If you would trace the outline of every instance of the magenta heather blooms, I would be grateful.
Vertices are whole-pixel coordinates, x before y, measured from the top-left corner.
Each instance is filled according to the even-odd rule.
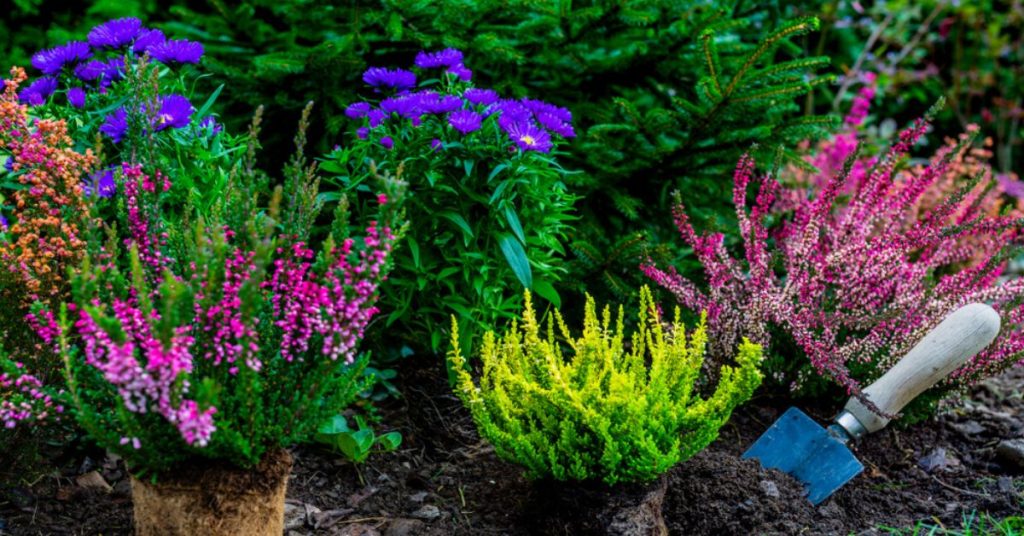
[[[413,88],[416,84],[416,75],[410,71],[402,69],[389,69],[378,67],[372,67],[364,72],[362,79],[365,83],[372,87],[379,88],[392,88],[400,91]]]
[[[110,114],[106,117],[104,123],[100,126],[99,131],[109,137],[115,143],[119,143],[127,132],[128,127],[127,120],[127,112],[122,106]]]
[[[93,54],[88,44],[84,42],[72,41],[60,46],[49,49],[42,50],[33,55],[31,59],[32,65],[47,75],[55,75],[61,72],[64,67],[71,64],[89,59]]]
[[[164,64],[183,64],[187,63],[198,64],[204,53],[203,47],[201,43],[185,40],[167,40],[148,47],[147,51],[152,58]]]
[[[372,221],[363,240],[366,249],[359,252],[359,263],[354,265],[348,261],[356,241],[350,238],[345,240],[337,252],[332,252],[335,259],[331,268],[319,277],[311,269],[316,255],[301,242],[290,247],[290,256],[275,261],[275,268],[269,287],[271,291],[275,323],[282,331],[280,354],[285,360],[290,362],[314,349],[310,347],[317,336],[323,340],[317,354],[351,364],[355,358],[357,345],[363,336],[366,327],[378,310],[375,305],[378,283],[381,279],[395,237],[387,226],[381,229]],[[279,253],[286,253],[285,249],[278,249]]]
[[[63,413],[63,407],[56,403],[50,394],[45,391],[43,382],[37,377],[26,372],[22,363],[14,363],[14,369],[11,373],[0,371],[0,418],[0,428],[13,429],[20,423],[39,421],[45,420],[54,414]]]
[[[88,197],[96,196],[102,198],[111,198],[116,192],[117,188],[113,169],[107,169],[92,173],[87,180],[83,181],[83,193]]]
[[[143,29],[135,39],[132,49],[136,54],[140,54],[148,52],[153,47],[166,41],[166,38],[162,31],[157,29]]]
[[[553,145],[550,136],[547,131],[541,129],[530,123],[512,123],[506,130],[511,140],[523,151],[536,151],[545,153],[549,152]]]
[[[385,136],[379,140],[379,143],[383,146],[388,149],[392,149],[394,145],[394,143],[393,139],[389,136]]]
[[[449,48],[440,51],[432,52],[421,51],[416,56],[414,63],[416,67],[428,69],[432,68],[451,67],[462,64],[463,58],[463,53],[457,49]]]
[[[346,116],[353,119],[358,119],[366,116],[370,111],[372,107],[368,102],[358,102],[349,105],[344,112]]]
[[[161,106],[157,116],[154,120],[155,130],[159,131],[168,128],[183,128],[189,125],[194,108],[187,98],[181,95],[175,94],[161,97]]]
[[[142,29],[142,24],[140,20],[136,18],[128,17],[108,21],[93,28],[88,35],[88,41],[91,46],[97,48],[119,48],[127,45],[133,42],[139,34]]]
[[[499,100],[499,96],[497,92],[490,89],[468,88],[462,95],[470,102],[476,105],[491,105]]]
[[[87,309],[80,309],[76,327],[83,340],[85,361],[101,372],[106,380],[116,388],[125,408],[134,413],[156,412],[177,428],[187,444],[204,447],[216,429],[212,417],[217,408],[211,407],[201,410],[195,401],[187,398],[190,388],[187,377],[194,367],[193,347],[195,340],[188,326],[177,327],[166,345],[151,332],[150,321],[159,321],[160,315],[154,311],[149,318],[133,304],[115,298],[112,304],[114,316],[119,322],[123,335],[118,342],[98,325]]]
[[[84,89],[76,87],[68,90],[67,97],[69,104],[76,108],[82,109],[85,105],[86,99],[86,93]]]
[[[835,171],[822,171],[819,177],[784,189],[773,177],[760,178],[755,203],[748,207],[747,192],[754,179],[754,160],[745,156],[735,170],[733,199],[743,244],[744,258],[736,260],[725,247],[722,233],[700,235],[694,230],[681,202],[672,213],[684,242],[691,247],[705,271],[706,289],[683,277],[672,267],[660,268],[647,261],[641,269],[688,308],[707,311],[715,355],[728,355],[743,335],[767,347],[770,343],[768,325],[782,329],[803,353],[814,371],[860,397],[861,379],[853,376],[850,367],[888,369],[949,313],[971,302],[991,303],[1000,313],[1005,327],[995,342],[954,373],[944,386],[958,388],[1015,364],[1024,354],[1024,335],[1019,328],[1024,319],[1024,278],[1014,277],[1002,282],[1004,250],[1020,236],[1018,219],[977,210],[978,193],[992,185],[991,173],[977,175],[981,184],[972,180],[930,206],[920,201],[943,186],[952,162],[971,146],[972,136],[964,136],[958,143],[940,149],[926,166],[903,171],[896,169],[930,125],[921,119],[901,133],[887,154]],[[855,107],[855,117],[846,124],[858,124],[865,111]],[[852,154],[855,149],[846,140],[839,153]],[[766,224],[770,217],[783,223],[771,231]],[[831,167],[839,154],[827,152]]]
[[[56,91],[58,84],[57,79],[52,77],[41,77],[34,81],[23,89],[18,93],[19,101],[26,104],[34,105],[40,105],[44,103],[46,99]]]
[[[479,129],[481,125],[482,117],[481,115],[471,110],[461,110],[450,113],[448,117],[448,123],[455,129],[464,135]]]

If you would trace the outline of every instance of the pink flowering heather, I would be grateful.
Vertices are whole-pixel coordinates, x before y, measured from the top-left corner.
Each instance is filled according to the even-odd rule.
[[[154,410],[178,429],[187,444],[201,447],[206,445],[216,428],[211,418],[217,409],[210,407],[200,411],[196,402],[186,398],[190,387],[188,377],[194,367],[192,348],[195,342],[189,326],[177,327],[166,345],[152,334],[151,322],[161,319],[155,311],[148,315],[131,303],[115,300],[112,305],[113,313],[123,332],[116,339],[98,326],[93,316],[87,308],[79,309],[79,317],[75,325],[82,340],[85,362],[102,372],[104,379],[116,388],[125,408],[131,412],[143,414]]]
[[[971,145],[971,135],[940,150],[926,165],[902,170],[899,165],[928,128],[928,120],[920,120],[901,133],[891,148],[880,158],[855,158],[856,137],[843,132],[811,161],[825,172],[784,187],[774,177],[755,177],[753,160],[744,156],[734,173],[734,200],[745,257],[735,260],[724,247],[722,234],[700,235],[692,228],[681,201],[673,211],[678,229],[705,269],[706,287],[689,280],[672,269],[645,263],[641,269],[690,309],[707,309],[718,355],[727,355],[742,334],[768,346],[774,329],[786,331],[817,373],[834,381],[853,394],[859,394],[861,382],[880,375],[948,314],[968,302],[991,302],[1003,316],[1004,330],[996,342],[955,373],[946,387],[958,387],[1014,364],[1024,355],[1024,336],[1018,328],[1024,318],[1024,278],[1001,281],[1005,248],[1020,241],[1020,219],[977,209],[991,175],[983,173],[963,182],[941,200],[935,199],[934,189],[950,189],[948,177],[953,162],[961,161]],[[856,376],[849,371],[854,363],[873,364],[867,377]],[[856,126],[867,109],[860,103],[846,125]],[[749,184],[756,184],[757,197],[748,210],[747,193]],[[782,224],[770,230],[766,224],[769,215],[782,217]],[[871,93],[861,92],[865,102]]]
[[[44,386],[43,382],[37,377],[27,372],[23,363],[15,362],[9,367],[0,368],[0,428],[11,429],[23,422],[36,422],[45,420],[56,414],[63,413],[63,406],[59,404]]]
[[[189,265],[179,266],[160,252],[169,248],[168,240],[155,240],[143,212],[134,210],[136,196],[160,193],[161,181],[149,181],[136,168],[124,167],[125,193],[130,230],[128,259],[101,261],[74,278],[75,304],[66,310],[74,320],[53,322],[47,310],[33,318],[39,336],[48,342],[56,339],[72,364],[75,400],[82,423],[95,438],[109,438],[104,445],[149,468],[160,469],[188,458],[190,449],[230,455],[239,464],[255,464],[267,449],[309,436],[327,415],[340,410],[328,402],[347,404],[359,391],[365,359],[357,363],[357,346],[375,313],[378,285],[385,277],[389,254],[396,239],[389,226],[371,222],[362,238],[349,238],[336,245],[332,237],[317,251],[289,236],[259,235],[256,229],[274,227],[251,225],[241,234],[224,225],[195,228],[196,241]],[[167,425],[173,428],[185,448],[168,444]],[[381,208],[389,202],[387,194],[376,197]]]

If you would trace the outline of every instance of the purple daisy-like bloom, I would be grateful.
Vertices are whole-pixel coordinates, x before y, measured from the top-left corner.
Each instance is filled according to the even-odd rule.
[[[110,169],[102,170],[95,172],[89,176],[89,178],[83,181],[82,186],[84,194],[88,197],[97,196],[101,198],[110,198],[117,192],[117,186],[114,177],[114,169]]]
[[[111,20],[96,26],[89,33],[87,38],[90,45],[96,48],[120,48],[133,42],[139,34],[142,29],[142,24],[139,19],[131,17],[117,19]]]
[[[431,96],[424,94],[408,94],[389,98],[382,100],[380,104],[381,109],[389,114],[394,113],[398,113],[402,118],[411,119],[415,126],[420,124],[420,117],[428,111],[424,105],[432,101]]]
[[[431,68],[450,67],[461,64],[463,60],[463,53],[456,49],[452,48],[448,48],[443,50],[432,52],[420,51],[416,56],[414,63],[416,67],[427,69]]]
[[[463,95],[468,101],[476,105],[491,105],[499,100],[499,94],[493,90],[489,89],[467,88]]]
[[[373,109],[368,112],[367,116],[369,120],[370,127],[374,128],[381,125],[388,116],[388,114],[382,110],[378,109]]]
[[[572,123],[572,114],[568,109],[562,108],[543,101],[524,98],[521,101],[524,106],[532,112],[536,117],[546,113],[554,116],[566,123]]]
[[[400,90],[410,89],[416,85],[416,75],[410,71],[401,69],[396,69],[392,70],[379,67],[371,67],[364,73],[362,78],[364,82],[370,86],[375,88],[388,87]]]
[[[185,40],[167,40],[148,47],[147,51],[152,58],[164,64],[185,63],[198,64],[204,53],[204,51],[202,43]]]
[[[5,170],[10,173],[14,173],[14,160],[13,156],[9,156],[5,161],[4,166]]]
[[[446,72],[458,76],[462,81],[467,82],[472,79],[472,71],[465,66],[466,65],[460,63],[456,65],[449,67]]]
[[[552,147],[550,135],[548,132],[530,123],[512,123],[507,130],[511,140],[523,151],[536,151],[545,153],[549,152]]]
[[[379,142],[383,146],[388,149],[392,149],[394,144],[394,143],[393,139],[389,136],[384,136],[386,137],[381,138]]]
[[[118,80],[124,77],[125,63],[125,59],[121,56],[104,61],[93,60],[79,65],[74,69],[74,73],[77,78],[85,82],[90,82],[99,80],[103,87],[109,86],[111,82]]]
[[[357,102],[349,105],[344,112],[347,117],[354,119],[358,119],[366,116],[372,108],[371,104],[367,102]]]
[[[47,98],[56,91],[58,83],[56,78],[50,77],[42,77],[37,79],[23,89],[18,93],[19,101],[25,103],[35,106],[43,104]]]
[[[571,124],[565,122],[551,113],[545,113],[547,112],[536,115],[538,122],[546,129],[564,138],[571,138],[575,137],[575,132]]]
[[[182,128],[188,126],[194,109],[188,99],[181,95],[174,94],[161,97],[161,105],[157,116],[154,121],[155,130],[160,131],[169,127],[176,128]]]
[[[454,128],[464,135],[479,129],[481,125],[482,117],[480,114],[471,110],[458,110],[448,115],[448,123]]]
[[[366,139],[369,135],[370,130],[366,127],[361,127],[356,130],[357,137],[360,139]]]
[[[461,109],[464,103],[461,98],[453,95],[445,95],[432,98],[423,97],[423,108],[429,113],[438,114],[449,113]]]
[[[92,52],[86,42],[73,41],[60,46],[49,49],[42,50],[33,55],[31,59],[31,64],[45,74],[50,75],[54,75],[58,73],[67,65],[79,61],[83,61],[92,57]]]
[[[68,89],[67,96],[68,103],[76,108],[82,109],[85,105],[86,97],[86,93],[84,89],[79,87]]]
[[[207,116],[200,121],[199,126],[202,128],[210,129],[212,135],[216,135],[220,133],[223,129],[223,125],[217,122],[213,116]]]
[[[443,144],[440,140],[435,138],[431,142],[431,148],[436,152],[437,152],[443,149]]]
[[[111,138],[113,142],[118,143],[122,140],[128,129],[127,118],[127,113],[123,107],[116,110],[112,113],[106,116],[104,123],[100,126],[99,131]]]
[[[142,29],[136,37],[132,48],[133,52],[139,54],[147,52],[153,47],[166,41],[166,38],[162,31],[157,29]]]

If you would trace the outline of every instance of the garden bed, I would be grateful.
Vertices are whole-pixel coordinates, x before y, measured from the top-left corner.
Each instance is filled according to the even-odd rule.
[[[980,384],[965,401],[935,420],[903,429],[887,429],[866,440],[857,451],[867,470],[816,509],[801,497],[799,484],[782,473],[762,470],[755,461],[739,459],[739,454],[786,408],[758,398],[739,410],[712,446],[670,472],[664,507],[665,520],[672,534],[872,534],[889,527],[910,527],[922,519],[958,527],[964,517],[980,511],[999,518],[1024,512],[1024,470],[997,452],[1000,440],[1024,437],[1024,402],[1021,392],[1024,370],[1017,369]],[[520,474],[518,467],[501,462],[478,436],[468,414],[450,392],[443,377],[432,369],[403,370],[405,399],[383,405],[384,422],[398,427],[406,437],[401,450],[394,454],[374,456],[360,470],[365,486],[353,465],[324,450],[307,447],[295,450],[296,465],[289,484],[287,514],[288,534],[559,534],[580,521],[543,510],[549,505]],[[80,457],[61,470],[61,477],[45,476],[34,484],[5,489],[0,505],[0,534],[131,534],[131,502],[124,467],[109,459],[98,462]],[[536,519],[561,519],[566,526],[536,526]],[[804,407],[821,420],[831,411]]]

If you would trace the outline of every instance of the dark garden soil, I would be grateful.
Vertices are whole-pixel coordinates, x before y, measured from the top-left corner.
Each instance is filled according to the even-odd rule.
[[[671,535],[772,534],[874,534],[884,532],[880,527],[908,527],[922,519],[957,526],[964,516],[979,510],[1000,517],[1024,513],[1024,442],[1002,444],[1003,440],[1024,439],[1024,370],[1015,370],[979,385],[967,399],[936,420],[904,429],[888,429],[866,439],[856,451],[866,471],[816,509],[801,496],[801,486],[786,475],[761,469],[756,461],[742,460],[738,456],[785,408],[758,399],[737,413],[713,445],[670,473],[662,510]],[[523,479],[517,467],[501,462],[477,435],[468,414],[448,391],[441,373],[423,369],[402,371],[404,399],[387,403],[381,411],[386,423],[397,425],[405,437],[400,452],[372,457],[359,471],[329,452],[309,446],[295,450],[286,511],[287,535],[585,534],[594,528],[594,501],[601,502],[599,489],[583,488],[554,499],[552,493]],[[80,458],[47,476],[6,489],[0,495],[0,534],[130,534],[132,513],[128,482],[121,464],[108,458],[97,462]],[[831,412],[811,410],[811,414],[823,421]]]

